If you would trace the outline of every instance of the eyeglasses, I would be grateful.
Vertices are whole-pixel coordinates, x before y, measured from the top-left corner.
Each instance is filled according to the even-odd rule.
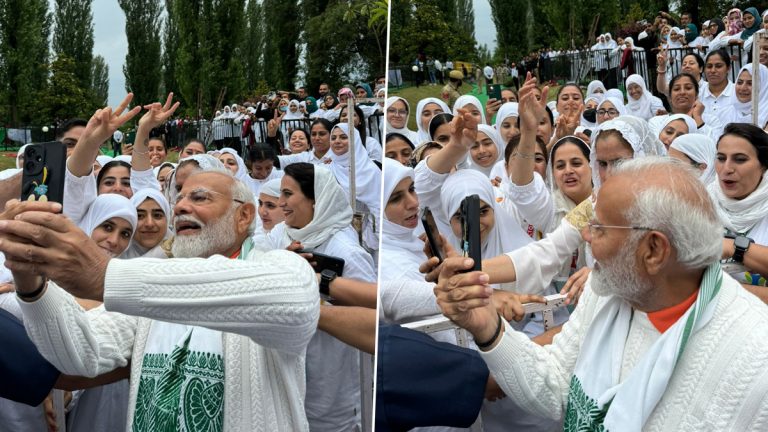
[[[203,206],[211,204],[214,201],[213,196],[214,194],[221,195],[225,195],[225,194],[218,192],[201,188],[199,188],[191,191],[186,194],[178,194],[176,198],[176,205],[185,199],[189,199],[192,205],[199,206]],[[232,198],[232,200],[241,204],[245,204],[243,200]]]
[[[394,116],[399,116],[404,117],[408,115],[408,111],[404,110],[388,109],[387,108],[387,113]]]
[[[606,114],[608,115],[615,116],[619,114],[619,111],[614,109],[612,109],[606,110],[602,109],[597,111],[597,114],[601,116],[605,116]]]
[[[606,229],[626,229],[631,230],[652,231],[656,229],[647,227],[639,226],[625,226],[605,225],[592,222],[588,222],[587,224],[589,228],[590,235],[594,236],[598,231]]]

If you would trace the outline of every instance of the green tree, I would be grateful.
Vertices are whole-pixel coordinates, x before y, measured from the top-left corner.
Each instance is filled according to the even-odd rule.
[[[475,32],[474,13],[473,2],[470,0],[456,0],[456,19],[458,26],[473,38],[475,37]]]
[[[397,0],[392,3],[393,8],[405,8],[409,13],[405,19],[398,18],[397,22],[404,22],[404,26],[400,28],[393,25],[390,31],[392,36],[390,40],[390,60],[400,63],[411,63],[420,52],[437,58],[457,60],[472,61],[476,60],[476,50],[474,38],[459,27],[454,20],[445,15],[440,9],[436,0]]]
[[[54,13],[55,29],[53,35],[53,51],[56,56],[65,56],[74,62],[74,72],[80,85],[87,89],[91,82],[90,76],[92,64],[94,42],[91,4],[91,0],[55,0],[55,9]]]
[[[0,0],[0,118],[9,118],[12,125],[30,122],[39,108],[39,96],[45,88],[48,77],[49,50],[48,46],[51,20],[46,0]]]
[[[165,0],[166,14],[164,22],[163,42],[162,51],[162,71],[164,94],[171,92],[178,93],[178,85],[175,76],[175,68],[178,39],[178,29],[176,23],[176,16],[173,10],[174,4],[174,0]]]
[[[93,98],[94,105],[101,107],[108,106],[109,86],[109,68],[104,58],[99,55],[93,57],[92,74],[91,72],[92,82],[90,87]]]
[[[259,81],[264,78],[263,72],[264,32],[264,14],[261,4],[256,0],[249,0],[247,6],[247,30],[243,49],[245,64],[245,72],[248,90],[254,90],[258,85]]]
[[[128,51],[123,69],[126,91],[134,93],[134,102],[140,104],[147,104],[158,100],[161,80],[161,47],[160,32],[161,24],[160,20],[161,6],[158,0],[117,0],[125,15],[126,23],[125,29],[128,45]]]
[[[301,27],[299,23],[298,0],[264,0],[262,4],[265,18],[265,34],[270,36],[266,39],[264,57],[264,68],[265,78],[271,86],[287,90],[293,89],[298,70],[298,44]]]
[[[91,95],[87,87],[81,86],[77,75],[78,67],[75,61],[64,55],[60,55],[51,65],[51,79],[47,89],[41,97],[41,117],[49,121],[63,120],[75,117],[88,117],[95,111]]]

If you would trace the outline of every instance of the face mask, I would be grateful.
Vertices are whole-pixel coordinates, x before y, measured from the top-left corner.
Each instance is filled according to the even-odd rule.
[[[584,119],[591,123],[595,123],[596,121],[596,109],[588,109],[584,110],[583,115]]]
[[[285,112],[286,112],[288,107],[287,106],[283,106],[279,108],[280,111]]]

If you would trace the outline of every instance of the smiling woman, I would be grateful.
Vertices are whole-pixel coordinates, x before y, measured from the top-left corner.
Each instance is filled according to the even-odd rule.
[[[120,256],[128,247],[138,224],[136,210],[130,200],[120,195],[108,193],[100,195],[93,201],[80,225],[81,229],[92,237],[107,255],[114,257]]]

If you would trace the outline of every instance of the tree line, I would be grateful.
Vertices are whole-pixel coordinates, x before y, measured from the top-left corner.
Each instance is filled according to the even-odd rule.
[[[293,90],[298,81],[303,81],[312,94],[323,81],[335,88],[354,79],[371,80],[385,71],[387,0],[117,0],[126,18],[125,32],[128,43],[128,51],[123,69],[126,90],[135,94],[134,101],[144,103],[161,99],[162,95],[173,91],[182,102],[182,114],[210,117],[218,104],[238,102],[274,90]],[[108,103],[108,65],[102,57],[93,54],[94,38],[92,0],[55,0],[51,11],[47,0],[0,0],[0,125],[44,124],[71,117],[85,117]]]

